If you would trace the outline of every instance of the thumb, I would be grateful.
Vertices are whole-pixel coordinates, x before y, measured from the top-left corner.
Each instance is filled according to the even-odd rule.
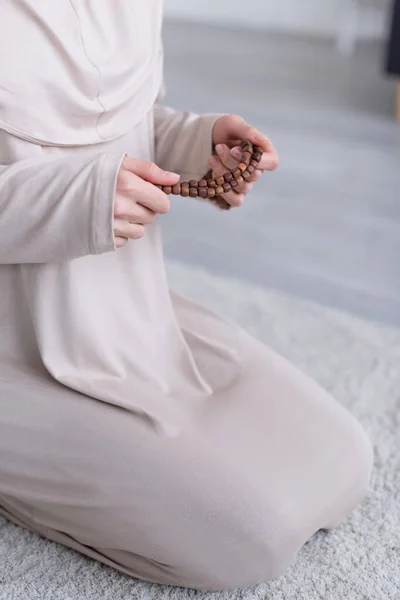
[[[179,180],[181,175],[171,172],[165,171],[153,162],[137,160],[126,156],[123,162],[123,167],[137,176],[146,181],[154,184],[165,185],[175,185]]]

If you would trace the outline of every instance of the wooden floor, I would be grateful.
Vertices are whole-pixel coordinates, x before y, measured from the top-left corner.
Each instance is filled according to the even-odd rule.
[[[338,56],[332,43],[322,40],[290,37],[269,33],[167,23],[164,30],[166,61],[167,104],[200,112],[226,112],[239,113],[273,139],[281,155],[281,167],[277,172],[265,175],[243,208],[226,214],[197,201],[175,198],[173,211],[163,220],[165,251],[167,256],[192,264],[202,265],[213,272],[229,275],[339,308],[380,321],[400,325],[400,126],[394,119],[395,84],[382,75],[384,50],[375,44],[361,44],[352,58]]]

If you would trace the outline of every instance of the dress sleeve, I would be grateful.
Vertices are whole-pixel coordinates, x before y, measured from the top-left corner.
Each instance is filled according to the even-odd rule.
[[[208,160],[213,152],[212,131],[215,123],[223,114],[209,114],[199,115],[191,111],[180,111],[162,104],[166,94],[165,82],[162,87],[154,107],[156,163],[163,169],[179,173],[182,181],[202,178],[209,169]]]
[[[97,155],[39,158],[31,158],[19,161],[7,166],[0,165],[0,264],[65,262],[88,254],[99,254],[115,250],[113,230],[113,215],[116,180],[124,155],[116,155],[106,153]]]
[[[213,151],[212,136],[212,130],[218,115],[198,115],[189,111],[180,111],[166,106],[156,105],[154,109],[155,121],[156,162],[162,169],[179,173],[182,181],[202,178],[209,169],[208,160]]]

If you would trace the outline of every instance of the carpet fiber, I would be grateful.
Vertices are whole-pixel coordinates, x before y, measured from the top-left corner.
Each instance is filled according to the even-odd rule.
[[[17,527],[0,518],[0,600],[123,600],[127,599],[184,600],[194,599],[221,600],[400,600],[400,331],[382,327],[324,307],[266,291],[232,280],[214,277],[205,272],[174,263],[169,265],[170,280],[173,286],[242,324],[246,329],[285,356],[317,380],[356,415],[366,428],[375,447],[375,464],[369,496],[344,524],[332,533],[319,532],[302,548],[294,565],[279,579],[271,583],[236,592],[205,594],[195,591],[151,585],[128,577]]]

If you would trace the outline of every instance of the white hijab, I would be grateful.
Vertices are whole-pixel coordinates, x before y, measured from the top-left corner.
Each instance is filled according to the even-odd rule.
[[[24,139],[44,145],[80,145],[97,143],[118,137],[143,119],[154,103],[162,84],[162,47],[161,42],[162,0],[15,0],[2,3],[0,23],[0,128]]]

